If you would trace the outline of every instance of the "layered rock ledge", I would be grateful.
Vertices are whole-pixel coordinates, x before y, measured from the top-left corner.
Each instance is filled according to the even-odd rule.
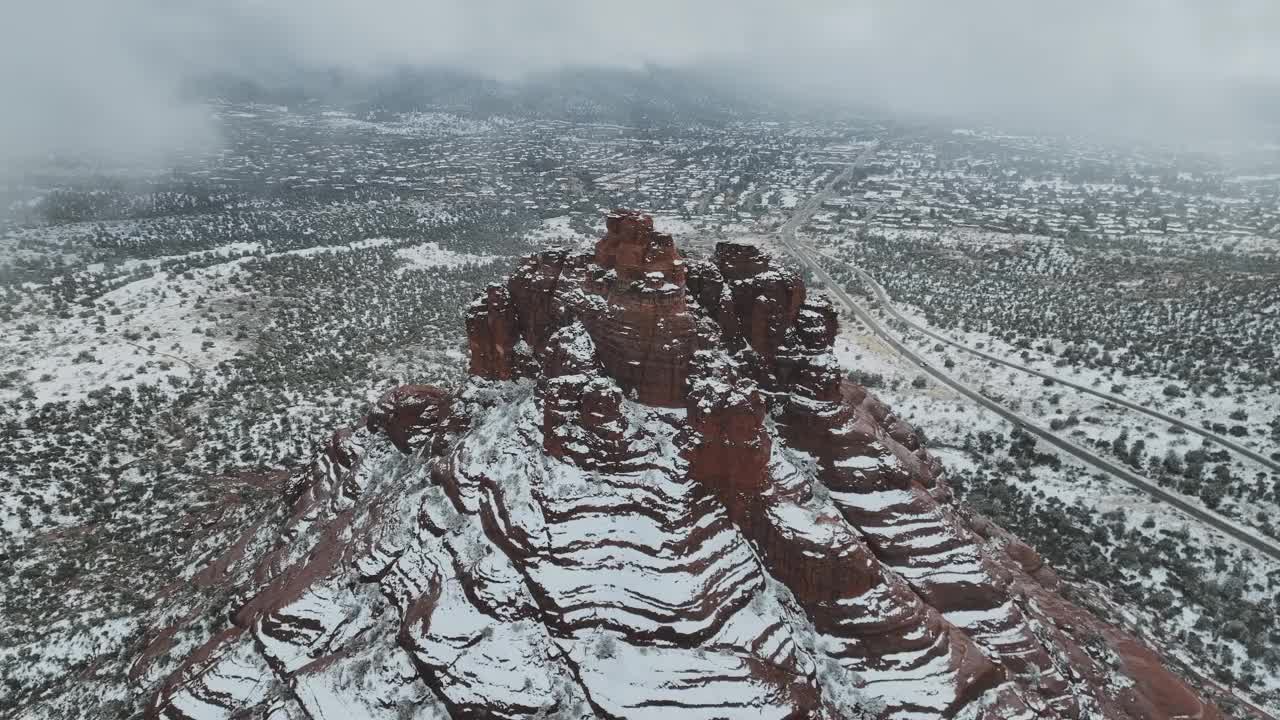
[[[808,296],[800,278],[751,245],[721,242],[710,260],[683,259],[671,239],[638,212],[616,211],[592,253],[549,250],[526,259],[506,283],[490,287],[466,312],[471,378],[455,392],[414,385],[389,392],[359,426],[338,433],[285,488],[287,519],[279,535],[250,531],[235,554],[219,554],[212,565],[232,600],[202,642],[182,650],[176,670],[156,664],[173,645],[174,627],[153,628],[154,646],[138,660],[133,676],[158,688],[147,713],[154,718],[261,717],[662,718],[1106,718],[1136,720],[1221,717],[1141,643],[1063,598],[1057,578],[1032,549],[954,502],[943,469],[908,423],[842,373],[831,352],[838,316],[825,300]]]

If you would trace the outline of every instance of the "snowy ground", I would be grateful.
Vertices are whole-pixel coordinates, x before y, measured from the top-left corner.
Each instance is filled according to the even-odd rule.
[[[531,252],[537,249],[559,246],[574,248],[582,248],[594,243],[598,235],[581,232],[573,227],[571,217],[566,215],[545,219],[539,226],[528,232],[522,238],[525,243],[531,246]],[[603,232],[603,217],[592,226]]]
[[[181,273],[161,271],[108,292],[96,300],[92,309],[78,309],[68,317],[57,317],[34,297],[16,318],[0,324],[0,333],[17,340],[0,348],[0,374],[18,373],[14,383],[0,390],[0,400],[32,399],[38,404],[79,399],[100,387],[163,384],[169,377],[184,378],[203,372],[249,348],[249,340],[220,319],[221,311],[235,300],[252,300],[228,281],[257,248],[242,244],[189,255],[235,258],[225,262]],[[498,257],[455,252],[431,242],[398,248],[395,253],[406,262],[403,271],[494,262]],[[272,253],[258,257],[305,256],[380,247],[394,242],[388,239],[373,239],[340,246],[322,246]],[[128,272],[159,267],[160,259],[129,263]]]
[[[17,340],[0,349],[0,373],[18,373],[18,382],[0,391],[0,399],[12,401],[24,396],[40,403],[80,399],[100,387],[162,383],[167,377],[189,377],[235,355],[244,344],[218,331],[219,323],[209,317],[213,309],[239,295],[225,282],[235,261],[180,275],[162,272],[105,293],[90,310],[82,310],[69,317],[55,317],[49,308],[30,307],[17,319],[7,322],[0,332]]]
[[[1249,436],[1234,440],[1264,455],[1279,450],[1267,437],[1265,424],[1280,406],[1280,387],[1230,388],[1226,394],[1216,397],[1212,395],[1170,397],[1164,393],[1165,386],[1182,384],[1168,378],[1125,374],[1113,369],[1055,365],[1056,358],[1037,349],[1018,348],[987,334],[954,329],[942,330],[930,327],[922,312],[911,306],[895,305],[896,309],[916,324],[930,329],[961,344],[1036,370],[1107,393],[1116,385],[1122,386],[1124,399],[1180,418],[1195,425],[1218,423],[1237,424],[1229,415],[1242,410],[1249,419],[1243,423],[1251,430]],[[934,350],[936,341],[916,333],[908,333],[906,339],[914,349],[935,359],[950,358],[976,378],[986,376],[991,384],[997,384],[1027,402],[1042,401],[1053,395],[1072,395],[1078,392],[1068,388],[1044,385],[1042,378],[1003,367],[992,369],[987,361],[955,348],[947,347],[940,351]],[[1089,398],[1084,404],[1106,404],[1099,398]]]
[[[949,374],[1013,410],[1047,427],[1051,421],[1076,417],[1081,423],[1063,431],[1078,443],[1087,447],[1110,442],[1125,432],[1129,444],[1141,439],[1145,445],[1144,458],[1164,458],[1171,452],[1180,458],[1196,448],[1217,449],[1215,444],[1127,408],[1024,372],[993,364],[977,356],[940,343],[913,331],[901,338],[936,367],[944,367],[947,360],[955,364]],[[1216,423],[1237,424],[1228,418],[1233,412],[1244,411],[1250,419],[1251,436],[1235,440],[1265,455],[1278,450],[1269,441],[1265,424],[1280,405],[1280,390],[1262,390],[1231,395],[1169,398],[1162,391],[1172,381],[1077,366],[1056,367],[1052,358],[1036,350],[1024,351],[985,334],[968,332],[941,333],[965,345],[1106,393],[1116,384],[1124,385],[1124,397],[1130,401],[1179,417],[1197,426]],[[1251,527],[1259,527],[1259,520],[1272,517],[1279,507],[1259,500],[1246,495],[1240,498],[1226,497],[1218,511]],[[1232,453],[1229,463],[1233,474],[1248,487],[1270,488],[1269,468]],[[898,310],[921,326],[929,327],[919,312],[899,305]]]

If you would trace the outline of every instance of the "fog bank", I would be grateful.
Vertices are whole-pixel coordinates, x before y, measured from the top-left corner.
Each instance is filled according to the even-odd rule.
[[[12,0],[0,16],[0,167],[14,168],[28,159],[56,152],[104,158],[156,158],[218,142],[205,108],[182,92],[191,79],[213,72],[249,78],[326,67],[373,74],[403,65],[450,65],[510,79],[567,65],[725,67],[801,94],[904,112],[989,118],[1119,135],[1207,138],[1255,131],[1264,118],[1258,107],[1280,82],[1280,5],[1266,0],[1122,0],[1055,3],[1007,0],[830,2],[666,1],[621,4],[568,0],[477,0],[466,2],[435,0],[116,0]]]

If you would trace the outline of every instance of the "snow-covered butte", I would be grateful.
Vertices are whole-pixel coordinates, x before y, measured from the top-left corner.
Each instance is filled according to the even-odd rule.
[[[471,375],[459,389],[407,386],[389,392],[358,425],[335,433],[307,468],[281,483],[282,521],[245,531],[244,541],[202,562],[191,581],[224,592],[225,610],[206,623],[175,616],[155,624],[131,674],[155,718],[493,717],[498,718],[1022,718],[1221,718],[1148,647],[1063,598],[1060,580],[1030,547],[954,501],[943,466],[922,444],[918,433],[866,390],[848,380],[832,355],[837,315],[824,300],[808,296],[800,278],[748,244],[721,243],[711,260],[685,259],[647,216],[618,210],[593,254],[552,249],[526,259],[507,283],[493,286],[467,310]],[[202,638],[173,654],[175,629],[194,626]]]

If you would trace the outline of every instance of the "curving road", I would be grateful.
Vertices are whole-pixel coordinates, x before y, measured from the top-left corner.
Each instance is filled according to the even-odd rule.
[[[846,265],[871,287],[882,309],[891,316],[911,328],[937,341],[997,364],[1053,381],[1057,384],[1082,392],[1162,421],[1209,440],[1252,460],[1276,472],[1280,472],[1280,463],[1226,437],[1157,410],[1137,404],[1124,398],[1097,390],[1029,367],[1018,364],[967,346],[929,329],[909,319],[896,309],[884,288],[868,273],[840,258],[810,248],[813,253]]]
[[[777,239],[797,261],[825,283],[829,292],[882,340],[944,385],[1058,449],[1137,488],[1150,496],[1160,500],[1219,532],[1240,542],[1280,562],[1280,544],[1252,533],[1219,514],[1192,504],[1152,483],[1128,469],[1067,440],[993,401],[939,369],[904,345],[874,317],[859,305],[843,289],[806,250],[813,251],[796,239],[795,230],[810,218],[830,195],[835,185],[867,162],[878,146],[873,144],[804,204],[797,207],[795,214],[778,229]]]

